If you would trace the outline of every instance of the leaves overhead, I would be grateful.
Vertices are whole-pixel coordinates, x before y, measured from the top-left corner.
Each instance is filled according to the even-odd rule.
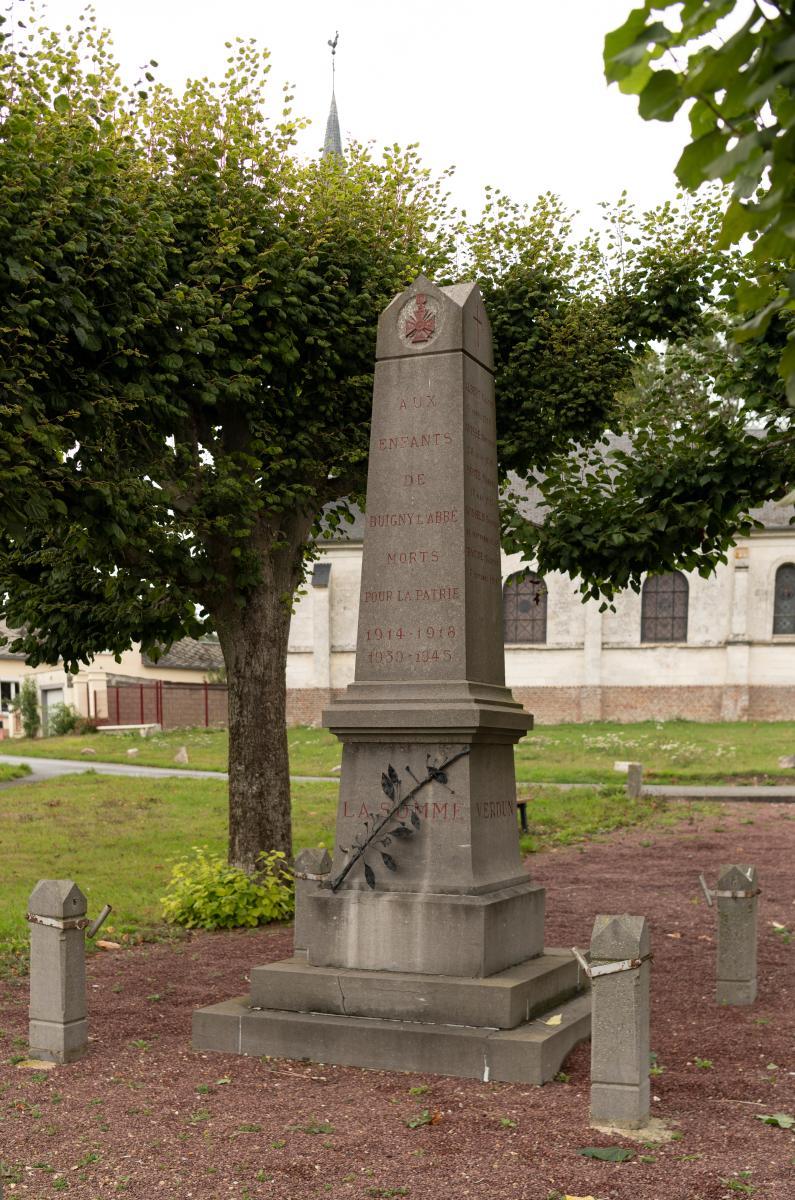
[[[606,78],[627,93],[639,95],[639,113],[645,119],[670,121],[683,106],[688,111],[691,135],[675,170],[682,185],[692,189],[717,178],[732,186],[732,195],[722,222],[719,241],[723,248],[744,241],[759,278],[737,295],[737,308],[746,317],[736,336],[746,339],[763,335],[776,315],[795,311],[795,225],[795,34],[791,6],[776,3],[747,5],[729,0],[646,0],[631,11],[624,24],[606,36],[604,50]],[[788,319],[789,336],[778,360],[790,403],[795,403],[795,339]]]
[[[289,112],[290,97],[270,97],[268,53],[242,38],[230,46],[229,68],[223,82],[191,81],[180,97],[154,80],[141,90],[120,85],[107,38],[90,15],[65,39],[32,23],[31,46],[21,53],[7,30],[0,31],[0,178],[0,384],[3,388],[0,457],[6,540],[0,553],[0,591],[8,593],[6,620],[29,630],[23,646],[34,662],[58,659],[73,667],[98,650],[122,651],[135,640],[150,650],[216,623],[219,609],[239,606],[263,578],[263,554],[275,556],[274,585],[291,595],[320,508],[363,490],[377,314],[419,271],[444,272],[453,252],[453,234],[439,230],[446,205],[442,179],[432,180],[413,149],[390,148],[378,163],[367,148],[351,145],[344,167],[335,159],[301,162],[292,151],[299,122]]]

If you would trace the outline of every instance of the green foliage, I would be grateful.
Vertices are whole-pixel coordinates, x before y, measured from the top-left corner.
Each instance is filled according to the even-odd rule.
[[[716,279],[727,266],[713,246],[720,209],[719,196],[693,210],[669,204],[647,214],[638,214],[625,196],[605,210],[604,230],[576,240],[570,215],[554,196],[540,196],[533,206],[517,205],[501,193],[487,189],[488,200],[482,219],[463,231],[471,273],[480,281],[494,336],[499,460],[503,472],[516,471],[524,478],[541,471],[551,475],[576,443],[590,445],[608,429],[616,429],[621,394],[631,385],[633,369],[654,339],[677,339],[703,325],[705,305]]]
[[[752,243],[748,253],[760,275],[737,294],[738,310],[747,317],[737,334],[743,339],[763,336],[777,315],[786,314],[787,338],[778,360],[790,403],[795,403],[795,337],[790,316],[795,310],[795,231],[792,220],[795,203],[795,51],[791,6],[775,3],[746,5],[730,0],[644,0],[631,11],[623,25],[606,36],[604,52],[606,76],[625,92],[639,95],[639,114],[646,119],[670,121],[684,105],[688,110],[692,137],[677,163],[677,177],[690,189],[717,178],[732,185],[732,197],[721,224],[720,243],[725,247],[746,239]],[[670,26],[658,17],[675,8]]]
[[[294,910],[294,889],[291,872],[282,853],[275,851],[260,856],[260,869],[255,880],[242,870],[229,865],[220,856],[209,854],[206,848],[194,847],[194,858],[181,860],[175,865],[166,895],[162,900],[163,915],[167,921],[190,928],[225,929],[259,925],[290,919]]]
[[[34,44],[22,57],[7,37],[1,64],[10,105],[0,126],[0,176],[8,181],[0,218],[0,242],[19,266],[0,273],[0,343],[7,387],[19,400],[7,423],[20,440],[28,428],[55,421],[60,435],[51,452],[29,447],[43,464],[60,507],[30,514],[0,558],[9,624],[30,629],[21,641],[34,662],[62,657],[68,669],[99,649],[124,650],[133,638],[155,653],[177,636],[199,634],[283,565],[283,592],[298,584],[311,525],[324,504],[362,489],[377,312],[420,270],[444,271],[453,251],[453,236],[437,229],[445,207],[441,180],[432,181],[413,150],[390,149],[379,164],[363,146],[350,146],[345,164],[299,161],[292,153],[297,128],[286,96],[274,121],[267,85],[268,53],[246,40],[231,46],[228,73],[220,84],[193,80],[179,98],[158,82],[136,96],[119,87],[106,36],[89,20],[65,40],[34,26]],[[66,105],[54,105],[55,93],[67,81]],[[81,453],[63,456],[59,450],[77,442]]]
[[[38,690],[32,678],[26,678],[23,682],[19,692],[11,703],[12,710],[20,714],[25,738],[37,738],[41,725],[41,720],[38,697]]]
[[[635,1151],[616,1146],[610,1147],[587,1147],[578,1149],[577,1153],[582,1156],[593,1159],[612,1162],[623,1162],[631,1160],[635,1157]]]
[[[405,1120],[405,1125],[410,1129],[416,1129],[428,1125],[436,1124],[440,1115],[427,1108],[421,1109],[421,1111]]]
[[[80,715],[72,705],[66,704],[57,704],[47,711],[47,736],[65,736],[75,731],[81,720]]]
[[[499,281],[489,307],[495,314],[499,438],[503,467],[514,469],[525,483],[537,484],[544,524],[509,480],[504,490],[503,537],[505,549],[519,553],[542,573],[562,570],[576,579],[585,596],[613,598],[623,587],[639,588],[646,571],[683,569],[707,575],[723,560],[734,539],[755,526],[749,510],[769,498],[783,495],[795,479],[786,396],[775,366],[787,331],[781,319],[771,323],[760,343],[732,344],[729,299],[748,278],[748,265],[739,253],[717,247],[725,197],[713,189],[698,205],[670,204],[640,215],[625,198],[606,212],[606,232],[561,249],[553,234],[569,237],[561,217],[545,213],[548,250],[529,242],[520,252],[537,257],[536,278],[561,280],[564,293],[580,292],[577,305],[568,304],[560,341],[547,356],[540,332],[561,308],[560,294],[547,282],[538,320],[528,292],[524,305],[536,322],[522,331],[523,305],[503,311]],[[505,294],[510,298],[518,268],[509,265]],[[570,324],[579,304],[583,341]],[[570,345],[577,350],[570,367],[565,356]]]
[[[768,1125],[784,1129],[791,1129],[795,1128],[795,1116],[783,1112],[772,1114],[753,1114],[757,1119]]]
[[[28,17],[25,47],[0,32],[0,385],[3,391],[0,485],[10,491],[0,530],[0,587],[3,615],[32,663],[62,660],[69,670],[102,649],[120,653],[135,641],[155,656],[176,639],[216,629],[225,655],[234,717],[230,758],[230,832],[235,860],[250,867],[263,845],[290,849],[287,761],[282,715],[289,604],[312,552],[309,535],[324,506],[363,490],[377,314],[420,271],[444,274],[455,255],[454,231],[446,216],[445,176],[433,180],[413,148],[390,147],[377,162],[367,147],[351,145],[345,160],[302,161],[293,154],[297,129],[288,97],[268,94],[269,52],[242,37],[229,46],[228,70],[221,82],[191,81],[179,97],[148,73],[146,89],[122,86],[104,33],[89,14],[63,38]],[[250,782],[247,805],[236,803],[244,773]],[[261,721],[263,694],[273,710]]]

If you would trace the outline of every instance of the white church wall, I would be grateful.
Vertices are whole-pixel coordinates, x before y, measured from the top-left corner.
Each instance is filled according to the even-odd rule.
[[[333,548],[326,557],[331,564],[330,586],[331,592],[331,648],[334,655],[346,655],[355,651],[361,574],[361,551],[360,547],[347,546]]]
[[[687,646],[683,644],[646,644],[633,647],[606,647],[603,652],[601,686],[666,687],[719,685],[723,683],[725,672],[723,647],[699,646]]]
[[[641,600],[639,595],[629,589],[616,596],[613,602],[613,608],[608,608],[602,615],[602,638],[604,647],[615,646],[634,646],[640,643]]]
[[[584,655],[581,647],[560,647],[540,644],[517,647],[506,647],[505,654],[506,686],[511,687],[527,686],[546,687],[575,687],[584,685]]]
[[[765,532],[754,537],[749,560],[749,585],[750,599],[748,615],[748,637],[753,642],[773,641],[777,644],[784,644],[795,639],[773,634],[775,579],[778,568],[788,563],[795,563],[795,527],[792,532],[785,531]]]
[[[289,634],[288,653],[295,654],[311,653],[313,648],[313,596],[311,587],[308,580],[301,592],[295,599]]]
[[[758,718],[783,719],[795,710],[795,637],[772,638],[775,572],[782,563],[795,561],[795,532],[763,531],[739,542],[710,578],[688,574],[688,626],[686,643],[641,643],[641,595],[628,590],[615,598],[615,611],[598,612],[598,601],[583,602],[574,582],[557,572],[547,576],[547,640],[545,644],[507,645],[505,653],[506,683],[543,723],[551,720],[636,719],[678,716],[705,720]],[[312,587],[311,579],[297,604],[291,632],[287,679],[293,720],[318,722],[321,709],[353,680],[361,568],[361,545],[331,544],[324,548],[320,561],[331,565],[327,588]],[[524,566],[519,555],[503,555],[503,578]]]

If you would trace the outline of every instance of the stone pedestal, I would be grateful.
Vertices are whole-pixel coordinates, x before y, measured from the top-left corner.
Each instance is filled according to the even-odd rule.
[[[591,943],[593,1029],[592,1038],[590,1118],[593,1125],[613,1125],[638,1128],[648,1123],[650,1108],[649,990],[650,940],[647,922],[644,917],[625,915],[599,915],[595,920]],[[599,974],[599,968],[608,968],[604,974]]]
[[[304,1030],[305,1056],[366,1066],[436,1070],[444,1073],[543,1082],[588,1027],[588,1006],[577,997],[576,964],[561,972],[561,954],[543,956],[544,891],[529,879],[519,856],[513,746],[533,723],[505,686],[493,367],[489,326],[479,291],[473,283],[438,289],[422,277],[387,307],[379,322],[367,493],[355,681],[324,715],[324,722],[344,743],[333,863],[327,880],[301,889],[298,920],[307,958],[252,971],[252,999],[246,1011],[237,1000],[196,1015],[193,1044],[200,1048],[252,1047],[247,1052],[293,1054]],[[531,1016],[547,1005],[561,1005],[561,1022],[545,1027]],[[510,1024],[504,1025],[504,996],[513,994]],[[339,1002],[354,989],[355,1009]]]
[[[30,964],[29,1053],[31,1058],[63,1063],[72,1061],[84,1055],[87,1045],[87,1031],[84,926],[87,906],[86,897],[72,880],[41,880],[32,892],[29,902],[30,938]]]
[[[718,918],[716,999],[719,1004],[742,1005],[754,1003],[757,993],[757,898],[759,890],[757,870],[752,866],[731,864],[722,867],[716,888],[717,914]]]

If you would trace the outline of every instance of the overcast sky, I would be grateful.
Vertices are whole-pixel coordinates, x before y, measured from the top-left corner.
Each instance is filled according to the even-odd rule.
[[[598,201],[615,199],[625,187],[640,206],[649,207],[675,194],[674,164],[687,138],[687,122],[646,123],[637,114],[637,100],[604,83],[601,54],[604,34],[622,22],[633,4],[628,0],[310,0],[94,0],[100,23],[110,28],[125,76],[134,82],[139,67],[154,57],[162,79],[178,88],[189,76],[220,78],[227,53],[223,42],[237,36],[254,36],[271,50],[275,104],[284,81],[295,85],[295,110],[314,121],[300,145],[307,154],[322,144],[331,91],[329,38],[339,29],[336,93],[343,136],[382,144],[420,142],[424,160],[436,169],[455,164],[454,199],[473,214],[481,207],[484,184],[500,187],[517,200],[531,200],[540,192],[553,190],[589,221],[598,221]],[[82,0],[49,0],[48,24],[63,27],[86,7]]]

